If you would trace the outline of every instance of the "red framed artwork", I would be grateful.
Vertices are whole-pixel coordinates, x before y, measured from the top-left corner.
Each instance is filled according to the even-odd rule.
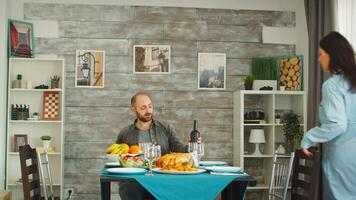
[[[60,96],[58,91],[46,91],[43,93],[42,112],[42,119],[45,120],[59,120],[60,104],[60,100],[59,98]]]

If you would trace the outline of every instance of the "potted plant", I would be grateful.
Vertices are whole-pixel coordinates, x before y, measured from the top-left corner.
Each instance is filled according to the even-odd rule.
[[[254,76],[253,75],[249,75],[245,77],[244,80],[245,90],[252,90],[253,83],[254,79]]]
[[[42,135],[40,139],[42,140],[43,146],[45,149],[49,149],[51,146],[51,136],[45,135],[43,137]]]
[[[280,81],[279,84],[280,91],[285,91],[285,86],[284,82]]]
[[[281,122],[281,115],[280,114],[276,114],[275,118],[275,122],[276,124],[280,124]]]
[[[39,113],[38,112],[34,112],[33,115],[33,119],[36,121],[40,120],[39,119]]]
[[[282,121],[283,125],[282,129],[287,142],[292,151],[294,151],[294,147],[295,145],[299,145],[301,140],[303,137],[303,129],[300,124],[299,117],[298,115],[292,112],[283,115]]]

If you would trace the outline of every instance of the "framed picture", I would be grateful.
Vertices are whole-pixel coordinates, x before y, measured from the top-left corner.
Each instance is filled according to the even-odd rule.
[[[168,45],[134,45],[133,48],[133,73],[136,74],[169,74],[170,72],[170,46]]]
[[[8,55],[11,57],[15,56],[20,57],[34,57],[34,43],[33,24],[29,22],[14,20],[9,19],[8,22]]]
[[[58,91],[44,91],[43,95],[42,110],[42,119],[45,120],[59,120],[60,106],[60,99],[59,101],[60,96]]]
[[[222,53],[199,53],[198,56],[198,89],[203,89],[224,90],[226,87],[226,54]]]
[[[279,82],[279,86],[285,86],[285,90],[303,90],[303,56],[301,55],[296,55],[292,56],[286,56],[279,58],[279,70],[277,70],[279,74],[278,78]]]
[[[103,51],[91,50],[77,50],[76,53],[76,64],[75,85],[76,87],[99,88],[104,88],[105,78],[105,52]]]
[[[19,151],[19,147],[24,145],[28,144],[28,140],[27,135],[21,134],[15,134],[14,137],[14,152],[18,152]]]

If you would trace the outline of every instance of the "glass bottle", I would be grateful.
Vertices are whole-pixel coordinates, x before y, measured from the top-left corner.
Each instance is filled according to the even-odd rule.
[[[194,120],[194,124],[193,129],[190,134],[190,142],[197,142],[199,137],[200,137],[200,133],[197,129],[197,120]]]

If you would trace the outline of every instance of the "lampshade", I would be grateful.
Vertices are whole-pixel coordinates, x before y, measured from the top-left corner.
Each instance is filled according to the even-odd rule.
[[[263,129],[251,129],[249,140],[249,143],[264,143],[266,142],[265,138],[264,131]]]

